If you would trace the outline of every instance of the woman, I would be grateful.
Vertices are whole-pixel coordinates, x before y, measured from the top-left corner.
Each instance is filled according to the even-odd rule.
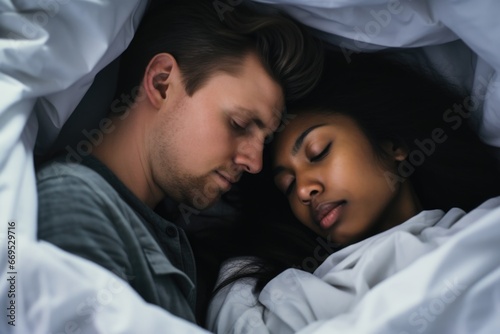
[[[369,140],[355,120],[341,113],[326,114],[327,110],[312,110],[297,116],[277,139],[274,166],[275,182],[280,190],[285,194],[296,217],[305,225],[321,236],[341,245],[347,245],[397,225],[422,211],[420,202],[410,182],[397,182],[394,186],[388,175],[397,173],[397,165],[408,157],[408,150],[388,140],[383,144],[384,154],[388,157],[378,157],[373,149]]]
[[[272,178],[280,192],[284,194],[293,214],[299,222],[318,235],[314,249],[297,262],[297,245],[299,230],[287,219],[281,219],[284,208],[271,198],[275,193],[260,190],[258,195],[248,190],[256,204],[249,215],[254,222],[266,222],[252,237],[258,246],[254,254],[259,256],[242,262],[233,262],[221,270],[225,277],[222,287],[238,278],[251,277],[234,285],[216,297],[209,312],[209,328],[215,331],[259,331],[273,328],[293,332],[318,319],[328,319],[347,311],[373,288],[394,274],[402,271],[418,258],[435,250],[444,239],[437,238],[444,228],[451,236],[469,222],[466,213],[490,198],[500,194],[500,175],[497,162],[467,124],[468,112],[463,105],[464,97],[457,91],[443,84],[439,78],[429,79],[430,73],[422,74],[375,55],[358,55],[351,64],[344,64],[339,53],[327,52],[327,64],[317,88],[307,97],[289,106],[289,112],[271,145],[272,168],[260,177]],[[288,266],[312,272],[317,268],[312,263],[320,264],[331,253],[343,249],[328,258],[313,276],[302,271],[286,270],[266,285],[271,279]],[[331,296],[332,305],[314,307],[321,294],[314,298],[319,290]],[[276,295],[287,296],[286,302],[278,304]],[[240,295],[245,295],[255,302],[244,303]],[[324,245],[320,253],[317,245]],[[311,237],[305,238],[310,245]],[[324,281],[331,289],[325,288]]]
[[[448,210],[454,206],[469,211],[487,199],[500,193],[498,163],[489,152],[489,148],[479,140],[467,123],[470,111],[465,108],[466,99],[437,80],[431,80],[413,71],[373,56],[362,56],[351,64],[344,66],[336,53],[331,53],[323,79],[318,88],[305,99],[289,106],[294,119],[282,129],[273,144],[273,178],[278,187],[286,196],[294,215],[314,232],[343,246],[348,245],[401,223],[423,210],[436,209]]]

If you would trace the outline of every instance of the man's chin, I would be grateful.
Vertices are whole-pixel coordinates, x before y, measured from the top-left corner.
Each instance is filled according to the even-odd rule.
[[[209,196],[205,196],[199,195],[193,197],[192,201],[190,201],[191,206],[194,208],[198,210],[203,210],[208,209],[216,204],[220,199],[222,194],[219,195],[207,197]]]

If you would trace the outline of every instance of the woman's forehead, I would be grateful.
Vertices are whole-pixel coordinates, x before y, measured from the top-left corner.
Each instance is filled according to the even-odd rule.
[[[283,153],[292,153],[294,146],[297,146],[297,141],[307,132],[314,130],[314,128],[325,123],[328,115],[323,115],[312,113],[301,113],[294,115],[295,117],[291,118],[276,134],[272,147],[273,147],[273,160],[276,160],[278,155],[283,155]]]
[[[286,121],[281,130],[277,133],[277,137],[286,139],[291,136],[297,136],[297,132],[303,131],[311,126],[329,121],[333,115],[315,112],[309,112],[305,111],[295,114],[291,114],[290,118]]]

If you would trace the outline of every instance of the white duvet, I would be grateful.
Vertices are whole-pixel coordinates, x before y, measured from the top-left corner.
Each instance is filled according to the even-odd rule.
[[[78,308],[86,299],[104,291],[100,283],[115,279],[110,273],[47,245],[36,241],[36,217],[37,207],[33,160],[34,147],[42,152],[50,147],[62,127],[91,85],[96,74],[120,54],[129,42],[149,1],[134,0],[0,0],[0,221],[1,305],[8,305],[13,299],[9,297],[7,257],[8,224],[15,222],[18,273],[16,277],[17,326],[13,327],[5,321],[0,321],[0,332],[7,333],[17,330],[21,333],[70,333],[75,327],[85,333],[138,332],[129,313],[131,305],[137,310],[137,318],[149,324],[150,333],[160,332],[169,322],[174,328],[194,330],[190,325],[175,321],[164,312],[152,311],[125,285],[119,297],[102,304],[95,316],[73,328],[73,322],[79,319]],[[500,67],[500,26],[498,19],[500,2],[492,0],[413,0],[394,2],[379,0],[285,0],[264,2],[277,3],[294,16],[322,32],[324,37],[346,49],[353,46],[352,52],[389,47],[419,47],[421,58],[414,60],[427,62],[470,90],[472,102],[476,110],[474,117],[478,132],[485,142],[500,148],[500,95],[497,72]],[[369,300],[382,305],[385,297],[373,294],[371,299],[366,298],[357,311],[376,312],[381,307],[370,307]],[[349,314],[331,320],[346,328],[356,325]],[[427,274],[445,275],[439,268],[423,268]],[[234,11],[240,1],[226,1]],[[398,320],[375,317],[390,323]],[[110,320],[118,318],[127,320],[120,323]],[[32,302],[35,295],[42,304]],[[71,292],[60,287],[72,286]],[[481,309],[480,315],[489,314]]]
[[[208,313],[209,329],[217,333],[395,333],[497,333],[500,329],[500,318],[497,313],[500,306],[500,258],[497,253],[500,240],[500,198],[493,198],[467,214],[456,208],[445,213],[440,210],[425,211],[396,227],[348,247],[328,257],[313,274],[295,269],[288,269],[269,282],[260,294],[253,294],[251,279],[235,283],[223,289],[213,301]],[[239,267],[234,260],[225,265],[231,268]]]

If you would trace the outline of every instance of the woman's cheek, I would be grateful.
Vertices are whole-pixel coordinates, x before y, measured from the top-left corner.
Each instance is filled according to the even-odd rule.
[[[312,221],[308,212],[307,207],[301,204],[295,204],[295,205],[292,209],[292,210],[294,214],[298,219],[301,223],[307,226],[312,226]]]

